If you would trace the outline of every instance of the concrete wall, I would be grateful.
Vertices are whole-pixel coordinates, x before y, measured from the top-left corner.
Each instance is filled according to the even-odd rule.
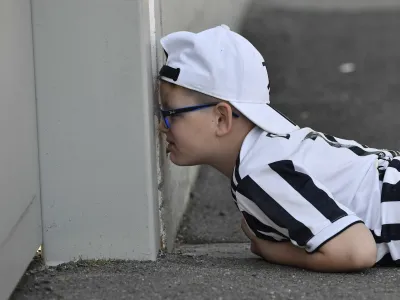
[[[238,29],[240,26],[247,9],[247,7],[253,1],[249,0],[222,0],[218,1],[208,0],[193,1],[177,0],[171,1],[161,1],[161,9],[162,31],[163,34],[167,34],[174,31],[185,30],[197,32],[205,29],[225,23],[233,29]]]
[[[250,0],[221,0],[217,1],[209,0],[195,1],[179,0],[161,1],[161,7],[159,2],[156,0],[156,13],[160,15],[161,24],[157,34],[157,38],[175,31],[180,31],[184,30],[197,32],[212,27],[222,24],[227,24],[233,30],[239,29],[248,7],[252,1]],[[175,236],[184,212],[188,203],[190,190],[197,176],[198,167],[184,168],[175,166],[169,162],[165,155],[165,150],[162,142],[160,146],[160,160],[161,169],[159,182],[163,189],[162,197],[160,202],[162,218],[162,228],[164,244],[168,250],[172,249]],[[164,57],[162,51],[158,48],[158,66],[161,66],[164,61]]]
[[[198,31],[224,23],[237,30],[250,0],[220,1],[216,3],[210,0],[192,2],[184,0],[167,1],[155,0],[139,1],[109,0],[32,0],[35,62],[36,68],[36,91],[38,104],[40,163],[43,211],[44,257],[47,264],[52,265],[81,258],[155,259],[160,246],[171,250],[179,224],[188,202],[188,196],[197,173],[197,168],[181,168],[171,165],[166,158],[164,140],[156,131],[158,100],[154,91],[155,77],[164,60],[158,41],[165,34],[178,30]]]
[[[2,0],[0,4],[0,299],[7,299],[41,244],[41,219],[37,137],[33,55],[32,42],[31,13],[30,2],[25,0]]]
[[[149,8],[148,1],[104,0],[33,0],[33,19],[39,127],[40,161],[42,192],[44,236],[44,257],[47,264],[52,265],[76,259],[109,258],[151,260],[156,258],[159,246],[158,204],[157,200],[155,138],[152,99],[152,82],[150,48]]]

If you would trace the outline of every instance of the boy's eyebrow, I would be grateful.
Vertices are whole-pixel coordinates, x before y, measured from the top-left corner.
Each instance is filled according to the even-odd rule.
[[[165,92],[162,94],[160,94],[160,102],[163,109],[171,109],[171,106],[167,103],[169,102],[164,100],[168,99],[168,95],[170,94],[169,92]]]
[[[170,105],[165,101],[163,101],[162,97],[160,100],[161,108],[165,110],[169,110],[172,109]]]
[[[166,110],[170,110],[172,108],[168,105],[161,104],[162,109]]]

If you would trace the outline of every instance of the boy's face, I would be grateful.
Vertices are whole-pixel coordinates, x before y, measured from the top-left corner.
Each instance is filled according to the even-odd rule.
[[[174,164],[183,166],[203,164],[207,164],[207,158],[211,155],[216,144],[217,144],[215,132],[215,124],[214,120],[213,107],[209,107],[202,109],[183,113],[168,117],[170,124],[169,129],[166,129],[163,118],[160,123],[160,130],[166,135],[166,139],[168,143],[167,150],[170,154],[170,159]],[[161,82],[160,87],[161,105],[163,110],[177,109],[191,106],[200,105],[196,101],[194,95],[184,88],[169,83]]]

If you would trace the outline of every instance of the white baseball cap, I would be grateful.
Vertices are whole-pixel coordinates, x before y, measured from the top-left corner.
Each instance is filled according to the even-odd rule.
[[[230,30],[228,26],[222,25],[197,33],[182,31],[172,33],[162,38],[160,42],[167,56],[167,61],[160,71],[161,79],[183,87],[227,101],[261,129],[274,134],[286,134],[300,128],[282,114],[270,106],[268,73],[264,59],[257,49],[244,37]]]

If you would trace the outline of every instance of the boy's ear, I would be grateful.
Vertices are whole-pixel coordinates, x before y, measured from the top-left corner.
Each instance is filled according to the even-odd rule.
[[[230,132],[232,128],[233,117],[232,116],[232,109],[230,105],[228,103],[224,102],[219,102],[221,103],[217,104],[215,108],[217,120],[216,121],[217,129],[217,133],[216,131],[217,136],[222,136]]]

